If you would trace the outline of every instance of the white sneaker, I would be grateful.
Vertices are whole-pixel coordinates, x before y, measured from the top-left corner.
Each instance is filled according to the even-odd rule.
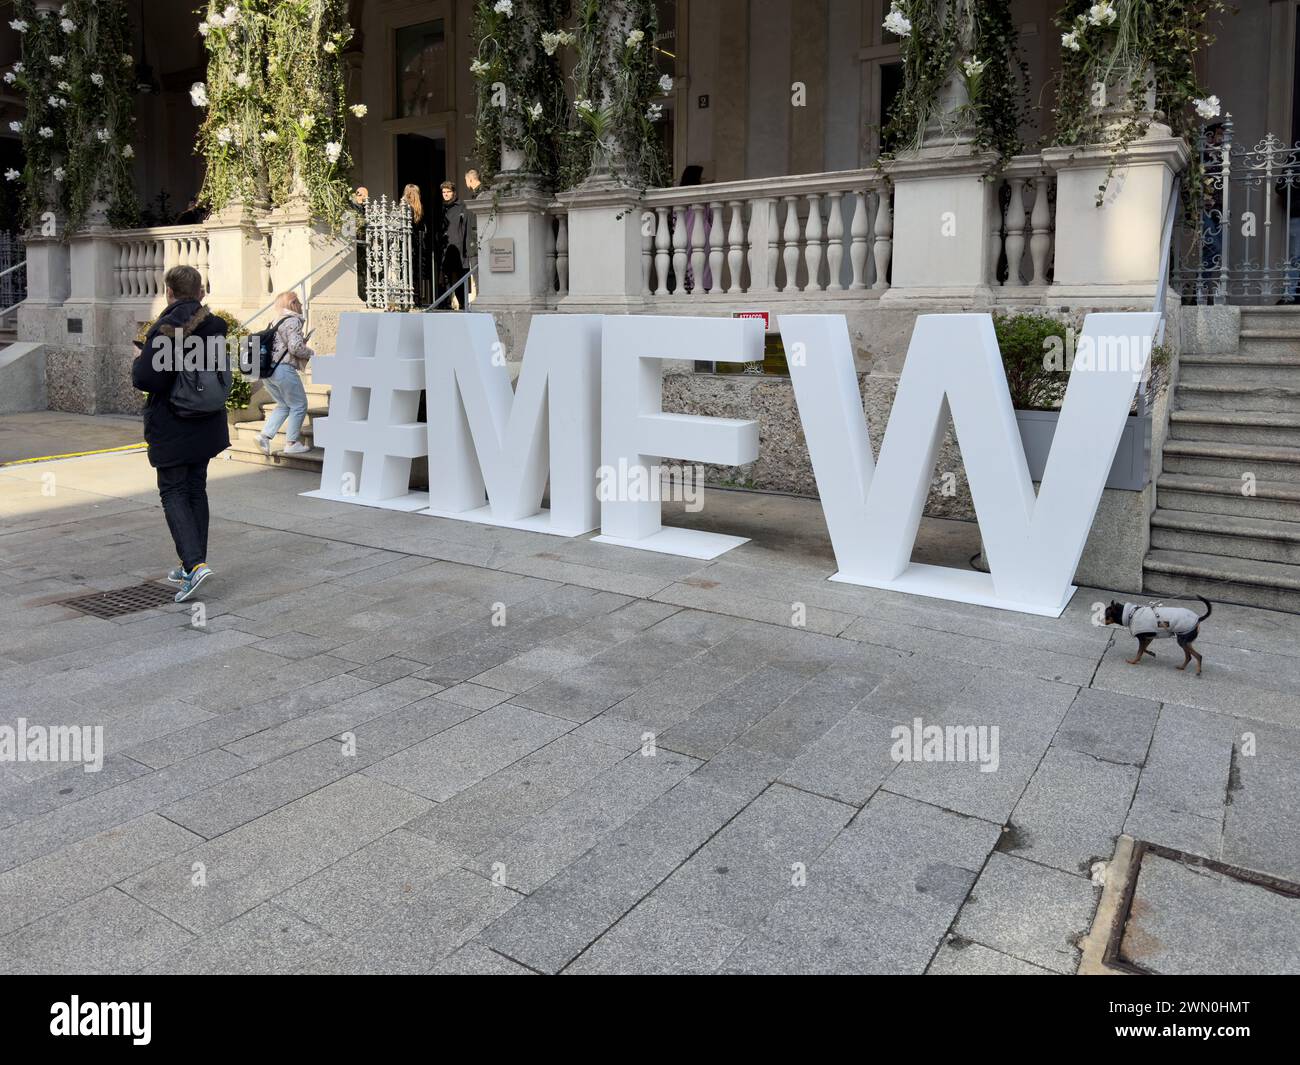
[[[271,441],[267,438],[259,433],[257,437],[257,442],[260,449],[266,456],[270,457],[271,453]]]
[[[283,450],[281,454],[288,455],[295,455],[304,454],[312,450],[299,440],[288,444]]]

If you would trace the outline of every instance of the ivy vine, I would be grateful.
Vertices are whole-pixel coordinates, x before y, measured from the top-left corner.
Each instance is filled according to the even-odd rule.
[[[102,204],[110,224],[117,226],[135,225],[140,215],[132,175],[134,68],[125,0],[68,0],[57,12],[47,8],[38,11],[32,0],[15,0],[12,28],[21,35],[21,60],[4,76],[7,83],[15,85],[26,96],[26,119],[10,124],[21,133],[25,158],[24,171],[10,170],[5,176],[9,181],[22,181],[25,213],[29,224],[38,226],[47,212],[63,213],[69,233],[82,228],[93,208]]]

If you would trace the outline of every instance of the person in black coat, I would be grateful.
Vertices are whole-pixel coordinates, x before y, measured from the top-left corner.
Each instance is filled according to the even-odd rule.
[[[456,285],[454,294],[460,310],[468,310],[468,280],[461,280],[466,271],[469,258],[467,214],[464,207],[457,198],[455,183],[445,180],[441,185],[443,208],[437,243],[438,264],[441,275],[441,291]],[[450,298],[442,305],[450,308]]]
[[[169,400],[178,375],[174,368],[161,367],[155,357],[159,337],[177,339],[179,335],[207,338],[227,335],[227,323],[202,305],[203,285],[201,275],[193,267],[177,266],[164,276],[168,304],[149,331],[132,367],[133,386],[148,394],[143,416],[149,462],[157,470],[157,481],[163,508],[181,566],[167,575],[169,580],[182,586],[175,599],[183,602],[212,572],[206,561],[209,519],[206,480],[208,462],[230,445],[225,410],[197,417],[178,417]]]

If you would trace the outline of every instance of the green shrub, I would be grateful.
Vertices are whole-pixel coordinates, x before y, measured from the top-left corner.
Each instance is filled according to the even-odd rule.
[[[1064,360],[1071,323],[1039,313],[994,314],[993,321],[1014,409],[1022,410],[1050,410],[1059,408],[1069,377],[1068,371],[1053,368],[1059,363],[1050,357],[1058,351]]]

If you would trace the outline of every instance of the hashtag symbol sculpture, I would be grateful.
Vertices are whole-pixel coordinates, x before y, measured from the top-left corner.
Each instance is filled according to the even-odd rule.
[[[412,512],[428,506],[428,493],[409,491],[412,459],[428,455],[427,426],[418,421],[419,398],[425,383],[424,342],[419,315],[348,313],[341,314],[337,354],[313,359],[313,381],[331,385],[329,415],[315,422],[314,439],[325,450],[320,489],[304,495]]]

